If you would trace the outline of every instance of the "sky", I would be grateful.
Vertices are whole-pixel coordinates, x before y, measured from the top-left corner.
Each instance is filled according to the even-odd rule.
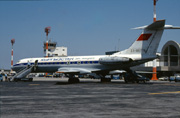
[[[46,41],[46,35],[44,31],[45,27],[51,26],[51,31],[49,34],[49,39],[58,43],[58,46],[64,46],[68,48],[68,56],[93,55],[104,55],[106,51],[123,50],[127,48],[137,39],[141,32],[141,30],[132,30],[131,28],[152,24],[153,20],[153,0],[39,0],[35,1],[31,0],[26,1],[20,0],[16,1],[10,0],[8,1],[0,0],[0,69],[10,69],[11,65],[11,39],[15,38],[15,43],[13,47],[14,51],[14,64],[19,60],[24,58],[37,57],[41,57],[45,56],[43,49],[43,42]],[[166,24],[176,26],[180,26],[180,0],[158,0],[156,8],[157,20],[166,19]],[[180,30],[166,30],[163,35],[159,46],[158,51],[161,52],[162,47],[167,41],[172,40],[180,43]]]

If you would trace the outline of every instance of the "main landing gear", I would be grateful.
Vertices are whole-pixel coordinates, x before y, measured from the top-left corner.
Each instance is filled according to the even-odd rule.
[[[111,82],[111,78],[106,78],[105,76],[107,75],[103,74],[100,74],[101,83],[110,83]]]
[[[102,79],[101,77],[101,81],[102,83],[107,82],[111,82],[111,78],[107,78],[103,77]]]
[[[127,71],[127,72],[125,76],[124,75],[124,79],[125,83],[131,82],[133,83],[137,82],[135,83],[139,83],[139,81],[137,77],[137,73],[136,72],[129,69],[125,71]]]
[[[68,83],[79,83],[80,82],[79,78],[74,76],[75,75],[69,75]]]

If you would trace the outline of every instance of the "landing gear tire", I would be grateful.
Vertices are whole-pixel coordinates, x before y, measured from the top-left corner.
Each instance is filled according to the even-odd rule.
[[[68,83],[79,83],[80,82],[79,78],[69,78]]]
[[[145,79],[143,82],[144,83],[146,83]]]
[[[14,78],[14,81],[17,82],[18,82],[18,78]]]
[[[32,82],[33,80],[33,78],[29,78],[29,82]]]
[[[111,82],[111,78],[101,78],[101,82],[103,83],[104,82]]]
[[[128,83],[128,80],[125,79],[125,83]]]
[[[139,80],[136,80],[136,83],[139,83]],[[145,81],[144,80],[144,82],[145,82]]]

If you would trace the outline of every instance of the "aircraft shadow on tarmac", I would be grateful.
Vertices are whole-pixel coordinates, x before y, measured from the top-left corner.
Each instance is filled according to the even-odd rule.
[[[92,82],[86,81],[88,82],[84,81],[82,82],[76,83],[62,82],[56,82],[55,85],[65,85],[78,84],[123,84],[127,85],[132,84],[139,84],[143,85],[141,84],[146,85],[151,85],[155,83],[150,82],[143,83],[143,82],[136,83],[128,82],[130,83],[121,82],[117,81],[119,82]]]

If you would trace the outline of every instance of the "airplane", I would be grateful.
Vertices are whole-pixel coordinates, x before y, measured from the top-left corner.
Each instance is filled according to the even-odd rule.
[[[111,71],[118,70],[125,70],[129,75],[133,76],[134,74],[130,68],[130,67],[139,65],[144,63],[155,59],[159,57],[156,54],[159,45],[164,29],[180,29],[180,27],[174,27],[171,25],[165,25],[165,20],[158,20],[147,26],[140,27],[134,28],[137,29],[143,29],[142,33],[140,35],[128,49],[121,51],[115,53],[111,55],[106,55],[84,56],[77,56],[57,57],[53,57],[31,58],[27,58],[19,60],[14,66],[13,64],[12,70],[18,72],[16,76],[14,76],[12,80],[14,79],[16,80],[21,78],[24,77],[31,72],[35,72],[36,73],[40,72],[47,73],[51,73],[56,72],[60,73],[69,74],[69,80],[67,80],[71,83],[74,83],[79,82],[79,78],[75,77],[75,75],[80,74],[95,74],[100,76],[102,82],[108,82],[112,81],[104,77]],[[135,78],[131,77],[127,77],[126,79],[125,77],[125,82],[132,81],[137,81]],[[29,65],[29,67],[26,66]]]

